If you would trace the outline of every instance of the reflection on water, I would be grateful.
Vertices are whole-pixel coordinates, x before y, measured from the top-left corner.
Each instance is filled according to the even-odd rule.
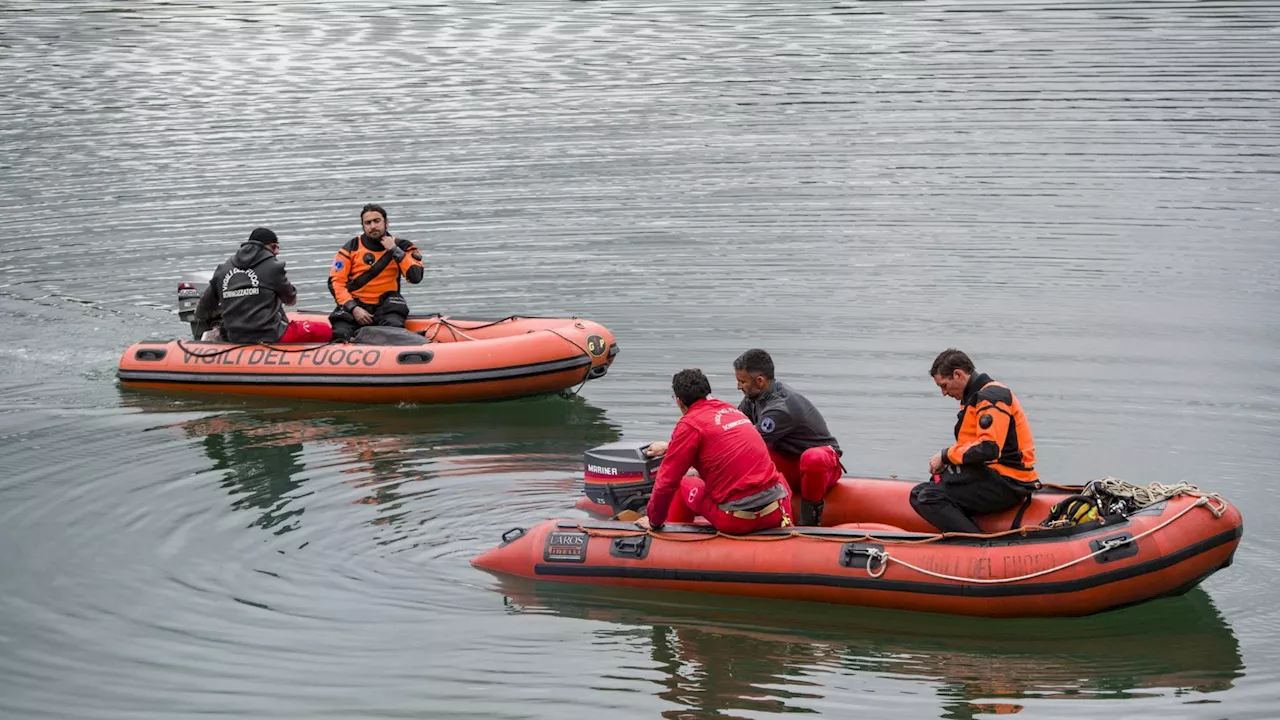
[[[580,398],[535,398],[502,403],[390,409],[383,407],[349,409],[322,404],[310,409],[278,408],[267,402],[225,403],[170,399],[122,390],[125,405],[152,412],[181,413],[221,411],[160,426],[179,428],[187,438],[199,439],[200,447],[225,478],[222,484],[234,497],[232,508],[260,512],[254,524],[282,534],[296,528],[304,512],[305,482],[310,474],[338,471],[351,486],[363,490],[358,502],[387,507],[375,523],[393,525],[407,518],[407,512],[397,512],[409,500],[434,496],[449,479],[472,475],[512,474],[556,471],[578,475],[583,450],[618,439],[618,428],[607,420],[603,411]],[[572,480],[560,484],[568,492]]]
[[[279,508],[282,499],[293,493],[302,485],[300,456],[303,448],[301,443],[268,441],[264,443],[257,441],[246,432],[208,432],[203,439],[204,451],[214,463],[214,469],[225,471],[228,477],[222,486],[230,489],[239,497],[231,504],[235,510],[256,509],[263,511],[254,524],[270,529],[302,513],[302,508],[287,510]],[[291,527],[285,524],[278,532],[288,531]]]
[[[972,718],[979,714],[1017,712],[1031,699],[1114,699],[1169,692],[1210,694],[1229,690],[1244,668],[1236,636],[1203,590],[1136,609],[1066,620],[966,620],[962,623],[943,616],[818,605],[747,600],[711,601],[687,594],[653,593],[641,600],[598,588],[565,588],[509,579],[500,582],[508,612],[580,618],[603,623],[594,633],[602,640],[645,643],[660,674],[661,696],[683,709],[665,712],[664,717],[746,717],[738,713],[791,712],[820,709],[826,705],[823,678],[839,673],[931,685],[948,718]]]

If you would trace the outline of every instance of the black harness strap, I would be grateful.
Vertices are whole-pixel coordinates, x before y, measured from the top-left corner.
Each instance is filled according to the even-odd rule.
[[[1026,510],[1031,506],[1034,495],[1034,493],[1029,493],[1018,509],[1011,524],[1010,530],[1015,530],[1020,528]]]
[[[380,274],[389,265],[393,258],[393,251],[387,249],[380,258],[363,273],[348,283],[347,288],[348,292],[353,292],[358,290],[370,282]]]

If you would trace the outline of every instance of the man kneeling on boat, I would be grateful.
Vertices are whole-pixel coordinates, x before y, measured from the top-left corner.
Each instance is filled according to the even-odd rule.
[[[972,515],[999,512],[1026,502],[1039,484],[1034,465],[1034,443],[1028,421],[1018,400],[1009,389],[985,374],[975,374],[974,364],[966,354],[956,349],[946,349],[934,360],[930,373],[943,395],[959,400],[961,405],[955,430],[956,443],[930,458],[929,465],[932,481],[917,485],[911,492],[910,503],[919,515],[942,532],[982,533]]]
[[[774,377],[775,369],[771,356],[762,349],[750,349],[733,362],[738,388],[745,397],[738,407],[750,418],[765,441],[776,467],[782,472],[793,492],[801,496],[799,525],[820,526],[826,494],[835,487],[843,473],[840,448],[819,411],[807,398]]]
[[[287,278],[284,262],[278,259],[279,245],[277,236],[271,229],[261,227],[255,229],[234,255],[216,269],[196,308],[195,319],[200,326],[211,327],[220,317],[222,340],[235,343],[294,342],[328,342],[331,338],[331,329],[327,324],[307,321],[290,321],[283,308],[284,304],[293,305],[297,299],[296,290]]]
[[[789,526],[790,489],[785,479],[774,465],[766,445],[749,418],[730,403],[710,397],[711,388],[708,378],[699,369],[685,369],[673,375],[672,388],[676,403],[682,414],[674,429],[669,443],[655,442],[645,451],[651,456],[664,455],[647,508],[647,517],[638,520],[640,527],[659,529],[667,522],[690,522],[699,514],[720,532],[738,535],[764,529]],[[692,467],[697,474],[685,475]]]

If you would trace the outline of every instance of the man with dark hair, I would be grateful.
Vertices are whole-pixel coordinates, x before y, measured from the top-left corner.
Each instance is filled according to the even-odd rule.
[[[738,388],[745,396],[738,408],[752,421],[769,448],[772,459],[786,478],[793,492],[801,496],[800,525],[821,525],[825,494],[836,485],[843,473],[840,457],[842,453],[820,412],[805,397],[774,377],[774,363],[768,352],[751,348],[733,362]]]
[[[278,259],[279,243],[276,234],[267,227],[255,228],[234,255],[216,269],[195,310],[196,323],[205,329],[220,321],[222,340],[236,343],[295,342],[328,342],[331,336],[330,328],[322,323],[288,319],[282,305],[293,305],[297,299],[296,290],[287,278],[284,262]]]
[[[650,456],[664,455],[647,508],[647,516],[638,522],[641,527],[659,529],[667,522],[691,522],[696,514],[706,518],[716,529],[729,534],[744,534],[758,530],[790,525],[789,509],[790,493],[787,484],[770,459],[767,448],[747,417],[729,403],[710,397],[710,383],[700,369],[686,369],[674,374],[672,381],[673,395],[682,416],[674,428],[670,442],[654,442],[646,449]],[[685,475],[692,467],[697,474]]]
[[[361,211],[362,234],[345,243],[335,256],[328,280],[329,289],[338,306],[329,317],[335,339],[348,340],[359,326],[375,325],[403,328],[409,313],[408,305],[400,291],[402,277],[415,284],[422,281],[424,273],[421,253],[412,243],[389,234],[386,211],[378,204],[366,204]]]
[[[959,400],[961,405],[955,430],[956,443],[930,458],[929,465],[932,481],[917,485],[911,492],[910,503],[918,514],[942,532],[982,533],[972,515],[998,512],[1024,503],[1039,485],[1034,465],[1034,443],[1029,425],[1020,403],[1010,390],[985,374],[975,374],[975,366],[966,354],[956,349],[947,349],[938,355],[930,369],[930,374],[943,395]]]

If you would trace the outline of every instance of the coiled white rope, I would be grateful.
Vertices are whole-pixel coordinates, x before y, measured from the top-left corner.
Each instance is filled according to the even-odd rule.
[[[1186,482],[1169,485],[1154,482],[1145,487],[1134,484],[1112,476],[1107,476],[1087,483],[1083,490],[1084,494],[1094,496],[1105,495],[1132,499],[1135,509],[1140,509],[1180,495],[1185,495],[1203,498],[1212,498],[1219,502],[1221,508],[1225,507],[1225,500],[1218,494],[1201,491],[1197,486]],[[1221,515],[1221,511],[1210,504],[1206,506],[1218,517]]]

